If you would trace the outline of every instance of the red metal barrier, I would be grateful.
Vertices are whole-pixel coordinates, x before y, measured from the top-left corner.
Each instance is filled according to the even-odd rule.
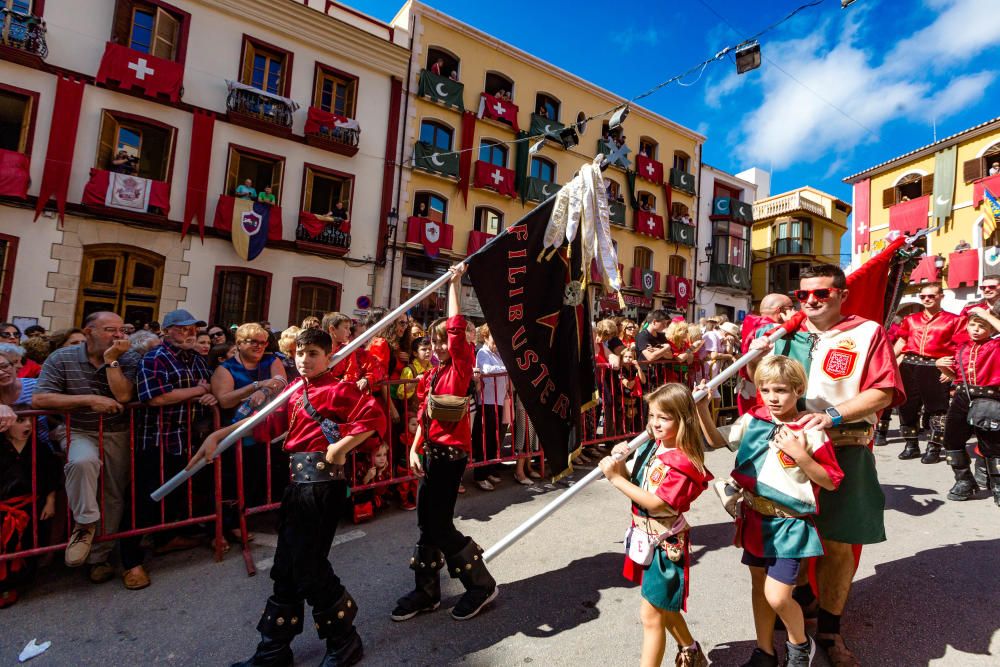
[[[218,459],[213,466],[212,498],[208,505],[195,503],[194,480],[187,482],[183,516],[168,519],[166,504],[174,499],[168,498],[159,503],[160,522],[150,525],[141,525],[137,517],[136,474],[136,410],[160,410],[160,419],[164,408],[153,408],[134,403],[127,406],[129,425],[129,479],[128,516],[123,511],[121,523],[108,532],[105,522],[105,477],[107,473],[104,446],[104,417],[99,420],[97,435],[99,456],[102,463],[99,478],[99,503],[101,510],[100,534],[94,538],[95,543],[111,541],[171,530],[196,524],[214,524],[214,546],[215,560],[222,560],[224,549],[222,526],[222,464]],[[33,427],[30,442],[32,461],[32,494],[30,507],[30,532],[32,548],[5,550],[5,545],[0,543],[0,561],[8,561],[64,550],[67,544],[64,540],[42,546],[44,536],[40,534],[40,514],[46,498],[38,498],[38,449],[49,445],[38,438],[38,419],[44,417],[60,416],[64,421],[64,426],[52,428],[50,432],[65,428],[66,440],[66,452],[58,452],[58,437],[53,438],[53,450],[62,463],[73,446],[72,413],[35,410],[19,410],[17,414],[32,417]],[[192,410],[186,410],[187,415],[185,453],[188,458],[201,443],[192,441],[194,431],[191,421]],[[64,538],[72,533],[73,517],[67,502],[56,503],[66,505]],[[209,410],[213,429],[219,428],[219,413],[215,406],[203,408]],[[173,474],[164,470],[162,449],[160,450],[160,484]],[[58,492],[62,501],[66,501],[65,492],[61,487]]]

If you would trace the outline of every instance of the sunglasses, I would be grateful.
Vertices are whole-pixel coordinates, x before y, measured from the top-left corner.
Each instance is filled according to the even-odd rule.
[[[216,331],[214,332],[210,332],[208,335],[211,337],[224,337],[225,333],[221,331]]]
[[[921,300],[932,300],[936,299],[939,295],[935,294],[921,294],[917,296]]]
[[[266,340],[261,341],[261,340],[246,339],[241,342],[247,345],[251,346],[258,347],[266,346],[268,341]]]
[[[801,302],[806,302],[810,296],[814,297],[817,301],[827,301],[834,293],[838,293],[842,290],[838,288],[817,288],[819,289],[807,290],[797,290],[793,292],[794,297]]]
[[[13,332],[0,332],[0,337],[8,339],[16,339],[19,337],[17,333]]]
[[[996,291],[999,287],[1000,289],[1000,285],[992,284],[986,284],[981,286],[981,290],[985,291],[987,290]]]

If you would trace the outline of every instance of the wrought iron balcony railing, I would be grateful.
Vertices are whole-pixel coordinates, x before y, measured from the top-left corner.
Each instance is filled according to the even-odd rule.
[[[15,48],[44,59],[49,55],[45,37],[46,29],[44,20],[30,14],[25,14],[6,8],[0,8],[0,17],[2,17],[2,27],[0,27],[0,42],[5,46]]]

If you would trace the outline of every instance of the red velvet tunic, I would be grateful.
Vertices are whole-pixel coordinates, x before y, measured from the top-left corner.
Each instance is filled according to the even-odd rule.
[[[447,319],[447,345],[451,359],[437,370],[428,371],[420,379],[417,389],[417,395],[420,406],[417,417],[420,425],[426,425],[424,414],[427,408],[429,394],[464,396],[468,393],[475,362],[475,350],[466,337],[466,320],[461,314]],[[458,447],[471,452],[471,424],[468,414],[457,422],[441,422],[429,419],[429,432],[425,433],[420,446],[426,445],[428,440],[435,444]],[[436,385],[431,389],[430,380],[436,376]]]
[[[951,368],[956,374],[959,382],[965,381],[974,386],[1000,386],[1000,339],[989,339],[985,342],[977,343],[971,341],[960,346],[955,355],[955,362]]]
[[[962,318],[952,313],[942,310],[933,316],[929,316],[924,312],[912,314],[905,317],[900,327],[899,337],[905,341],[903,352],[915,354],[936,359],[952,355],[954,351],[954,340],[959,333],[964,331],[964,324]]]
[[[356,382],[364,376],[364,367],[366,360],[367,353],[364,349],[359,349],[335,365],[331,370],[334,377],[350,382]],[[342,349],[346,344],[340,346]]]
[[[336,378],[332,372],[326,372],[308,383],[309,402],[323,417],[331,419],[338,425],[341,436],[345,437],[372,430],[375,434],[362,447],[367,450],[374,448],[385,435],[387,424],[385,412],[377,400],[359,390],[354,383]],[[288,435],[284,443],[284,450],[290,452],[325,452],[329,445],[318,423],[308,415],[303,406],[304,385],[293,392],[284,410],[277,413],[279,417],[287,419]]]

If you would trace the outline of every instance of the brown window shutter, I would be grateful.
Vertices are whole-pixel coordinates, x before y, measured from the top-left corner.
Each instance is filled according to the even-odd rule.
[[[305,178],[303,198],[303,210],[307,212],[312,212],[312,201],[314,178],[314,174],[312,169],[307,168]]]
[[[256,52],[252,44],[248,41],[244,41],[243,56],[241,82],[247,85],[251,85],[252,79],[253,65]]]
[[[933,193],[934,185],[934,174],[929,174],[921,177],[921,196],[929,195]]]
[[[282,196],[281,187],[284,163],[280,161],[273,163],[272,170],[272,178],[271,182],[272,192],[276,199],[276,204],[280,206]]]
[[[180,22],[170,14],[161,9],[157,8],[152,49],[152,55],[169,60],[174,60],[176,56],[176,48],[180,31]]]
[[[114,18],[112,24],[111,41],[124,46],[129,46],[131,33],[134,4],[132,0],[117,0],[115,8]]]
[[[102,113],[102,119],[97,158],[95,166],[100,169],[108,170],[111,166],[111,159],[114,154],[115,142],[119,125],[115,118],[106,111]]]
[[[887,208],[892,206],[897,203],[897,193],[895,187],[891,187],[883,190],[883,208]]]
[[[963,165],[963,179],[965,183],[968,183],[981,178],[984,176],[983,163],[982,159],[978,158],[966,161]]]
[[[238,178],[241,154],[235,149],[230,149],[229,160],[227,172],[225,194],[232,196],[235,195],[235,188],[239,185]]]

